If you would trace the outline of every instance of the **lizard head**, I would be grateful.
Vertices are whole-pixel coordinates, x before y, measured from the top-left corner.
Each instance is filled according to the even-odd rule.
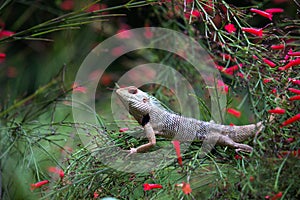
[[[149,114],[150,108],[151,107],[149,95],[146,93],[138,89],[138,88],[134,86],[130,86],[128,87],[120,88],[116,90],[116,92],[119,98],[128,110],[130,114],[134,116],[137,119],[142,119],[140,118],[146,115]]]

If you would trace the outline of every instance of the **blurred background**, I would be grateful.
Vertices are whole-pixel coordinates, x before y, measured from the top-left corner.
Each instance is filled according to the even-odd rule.
[[[87,168],[69,167],[82,155],[70,156],[75,152],[85,152],[79,139],[76,135],[75,125],[69,122],[72,120],[71,105],[71,92],[84,92],[84,88],[74,86],[75,76],[82,62],[92,49],[107,38],[122,31],[140,27],[163,27],[178,31],[195,38],[206,49],[217,64],[222,64],[228,67],[231,61],[226,61],[220,54],[224,53],[221,36],[230,42],[235,39],[239,40],[238,44],[230,46],[232,55],[241,60],[251,57],[253,52],[262,52],[259,45],[263,48],[284,40],[287,32],[298,41],[299,37],[299,2],[291,0],[241,1],[216,1],[212,0],[202,1],[185,0],[139,1],[117,1],[55,0],[51,1],[41,0],[1,0],[0,5],[0,101],[1,117],[0,156],[1,160],[0,177],[0,199],[59,199],[92,198],[95,190],[103,196],[116,194],[120,199],[126,199],[129,195],[133,199],[152,199],[140,191],[132,192],[135,185],[128,188],[124,194],[118,194],[130,175],[114,175],[121,177],[119,182],[114,185],[104,184],[100,190],[96,185],[88,186],[87,182],[77,188],[89,188],[90,191],[74,194],[65,186],[77,182],[67,178],[56,185],[57,177],[50,176],[47,170],[49,166],[58,166],[72,177],[72,173],[82,170],[90,173],[94,167],[100,165],[87,160]],[[134,52],[123,56],[112,64],[103,75],[99,83],[96,98],[97,113],[110,113],[108,98],[120,76],[137,63],[146,63],[153,62],[167,64],[182,72],[193,84],[198,95],[200,96],[201,114],[198,119],[209,120],[210,116],[205,105],[209,104],[209,97],[205,95],[206,88],[202,86],[203,80],[196,76],[191,66],[177,57],[161,51],[152,51],[143,56]],[[252,99],[246,80],[241,81],[223,74],[225,84],[231,87],[227,103],[239,108],[243,113],[255,113],[249,115],[245,114],[238,119],[229,115],[222,123],[247,124],[255,121],[264,110],[264,102],[257,102],[258,108],[252,108],[252,101],[259,101],[260,95],[256,94]],[[236,19],[244,26],[267,28],[273,36],[262,41],[240,34],[231,38],[224,30],[224,25]],[[144,87],[175,111],[178,103],[169,89],[153,85],[149,85]],[[253,16],[246,10],[252,7],[281,8],[285,11],[275,16],[272,22],[257,15]],[[257,199],[262,195],[279,191],[278,187],[271,191],[272,185],[261,192],[254,192],[252,196],[247,194],[259,189],[260,185],[246,187],[244,199]],[[102,119],[100,114],[100,120],[103,126],[117,140],[122,137],[110,119]],[[44,188],[40,191],[30,191],[31,184],[44,179],[51,179],[51,186]],[[211,198],[221,196],[228,199],[235,199],[234,195],[225,197],[217,186]],[[120,141],[124,148],[137,145],[139,141]],[[250,40],[255,48],[246,52],[245,38]],[[136,178],[141,182],[152,179],[147,175]],[[199,13],[190,11],[194,6],[198,6]],[[236,181],[228,191],[240,186]],[[288,198],[299,197],[299,192],[295,192]],[[160,199],[171,198],[165,192]],[[250,74],[257,79],[261,78],[258,73]],[[284,52],[274,55],[280,58]],[[280,187],[292,187],[288,183]],[[246,60],[249,67],[252,60]],[[202,191],[199,196],[208,194]],[[118,189],[108,191],[109,187]],[[225,160],[230,158],[222,154]],[[171,180],[180,180],[177,176]],[[240,168],[244,163],[237,163]],[[290,138],[287,134],[282,138]],[[267,176],[275,176],[266,172]],[[299,161],[295,167],[299,168]],[[292,183],[300,185],[298,181]],[[267,137],[264,141],[270,141]],[[272,144],[279,142],[274,140]]]

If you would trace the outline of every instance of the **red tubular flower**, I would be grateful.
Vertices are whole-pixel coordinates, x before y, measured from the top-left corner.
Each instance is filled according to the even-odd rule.
[[[293,96],[288,99],[291,101],[300,100],[300,95],[295,95],[297,96]]]
[[[74,9],[74,1],[72,0],[65,0],[61,2],[60,7],[62,10],[69,11]]]
[[[191,15],[198,18],[199,17],[202,15],[201,11],[197,10],[193,10],[191,13]]]
[[[98,192],[94,192],[93,197],[95,199],[99,197],[99,193]]]
[[[280,50],[285,48],[285,45],[284,44],[281,44],[277,45],[271,45],[271,49],[276,50]]]
[[[263,32],[262,28],[259,29],[255,28],[248,28],[242,27],[242,31],[244,31],[260,37],[264,36],[263,35]]]
[[[300,120],[300,113],[288,119],[282,123],[280,127],[286,126],[299,120]]]
[[[147,39],[151,39],[153,36],[153,32],[152,32],[150,27],[149,26],[145,26],[145,30],[144,35]]]
[[[42,187],[44,185],[49,183],[49,181],[48,180],[44,180],[33,184],[31,184],[30,190],[33,191],[34,189]]]
[[[182,163],[182,159],[180,151],[180,142],[178,141],[172,141],[173,144],[176,152],[177,158],[177,160],[180,166],[184,165]]]
[[[242,156],[241,156],[237,154],[233,157],[237,160],[242,160]]]
[[[193,191],[192,190],[190,186],[190,184],[183,182],[182,185],[183,183],[182,190],[185,194],[189,194]]]
[[[294,57],[300,56],[300,52],[290,52],[289,50],[288,55],[289,56],[296,56]]]
[[[276,64],[270,60],[269,60],[265,58],[263,58],[263,62],[264,62],[271,67],[272,67],[272,68],[276,66]]]
[[[293,138],[289,138],[285,140],[287,141],[285,142],[291,143],[295,141],[295,139]]]
[[[272,20],[273,15],[272,14],[272,13],[267,12],[260,10],[252,8],[249,10],[254,13],[256,13],[260,15],[269,19],[270,20]]]
[[[236,28],[235,28],[234,24],[228,24],[226,25],[225,25],[224,29],[229,33],[231,33],[236,32]]]
[[[270,9],[266,9],[265,12],[270,13],[280,13],[284,12],[284,9],[280,8],[268,8]]]
[[[144,191],[146,191],[154,189],[162,189],[163,188],[162,185],[158,184],[150,184],[146,183],[142,185],[144,186],[143,187]]]
[[[101,8],[100,4],[94,4],[90,6],[86,11],[87,12],[94,12],[100,10]]]
[[[61,179],[64,177],[64,171],[62,169],[55,167],[49,167],[48,170],[49,172],[54,173],[59,175]]]
[[[120,132],[125,132],[129,130],[129,128],[125,127],[124,128],[120,128],[119,131]]]
[[[289,78],[288,80],[292,82],[294,84],[300,85],[300,80]]]
[[[224,69],[224,73],[231,75],[234,75],[232,74],[236,71],[241,67],[242,67],[242,64],[238,64],[240,65],[235,65],[228,68]]]
[[[227,110],[227,114],[228,113],[238,118],[241,116],[241,112],[232,108],[228,108]]]
[[[264,79],[263,80],[264,85],[265,84],[271,82],[272,80],[273,79],[266,78]]]
[[[4,53],[0,53],[0,63],[2,63],[5,59],[6,58],[6,54]]]
[[[232,56],[228,54],[223,53],[219,54],[221,55],[223,59],[232,61],[236,61],[236,59],[234,58],[232,58]]]
[[[9,37],[15,34],[14,32],[6,30],[0,30],[0,39],[4,37]]]
[[[300,90],[298,89],[292,88],[288,88],[289,91],[296,94],[300,94]]]
[[[73,88],[73,92],[86,93],[87,92],[87,88],[82,86],[79,86],[78,83],[73,83],[72,88]]]
[[[223,92],[228,93],[229,89],[229,86],[225,84],[222,80],[218,80],[217,85],[219,87],[224,90],[221,92],[225,91]]]
[[[4,53],[0,53],[0,57],[1,59],[6,58],[6,54]]]
[[[298,65],[300,65],[300,58],[297,59],[293,60],[292,60],[287,64],[281,68],[279,69],[281,70],[285,70],[291,67]]]
[[[280,192],[278,193],[269,200],[276,200],[281,198],[282,196],[282,192]]]
[[[268,109],[268,113],[275,114],[284,114],[285,113],[285,109],[277,108],[269,110]]]

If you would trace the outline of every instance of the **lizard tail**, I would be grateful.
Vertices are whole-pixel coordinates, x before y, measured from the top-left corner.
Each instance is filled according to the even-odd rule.
[[[262,121],[259,122],[255,124],[246,125],[242,126],[234,126],[234,131],[229,134],[229,136],[233,141],[238,142],[242,142],[255,135],[259,133],[263,130],[264,126]]]

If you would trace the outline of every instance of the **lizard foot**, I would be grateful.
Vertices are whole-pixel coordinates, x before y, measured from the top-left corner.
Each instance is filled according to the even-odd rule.
[[[125,157],[127,158],[132,155],[136,153],[137,153],[137,149],[135,148],[131,148],[130,150],[127,150],[125,151],[130,153]]]
[[[238,146],[237,144],[237,149],[235,150],[238,154],[239,151],[247,152],[251,153],[253,150],[254,149],[250,146],[245,144],[239,144]]]

